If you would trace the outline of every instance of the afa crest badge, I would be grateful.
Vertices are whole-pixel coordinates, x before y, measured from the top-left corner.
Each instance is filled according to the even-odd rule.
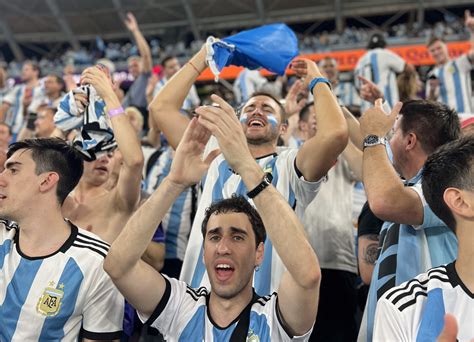
[[[55,316],[59,313],[61,306],[61,301],[64,296],[64,290],[63,292],[64,284],[59,285],[59,288],[54,288],[54,282],[50,282],[50,287],[45,288],[45,289],[37,304],[37,312],[45,316]]]

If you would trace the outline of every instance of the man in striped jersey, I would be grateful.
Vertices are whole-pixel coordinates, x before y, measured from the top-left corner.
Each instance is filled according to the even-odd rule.
[[[27,110],[30,104],[37,98],[43,96],[43,90],[39,83],[40,71],[39,66],[33,62],[28,61],[23,64],[21,78],[23,83],[15,86],[13,88],[3,99],[0,109],[0,121],[5,122],[11,127],[12,131],[13,140],[15,140],[22,127]]]
[[[362,101],[358,94],[357,90],[352,82],[340,82],[337,61],[332,57],[327,56],[319,62],[319,66],[324,75],[329,79],[333,88],[334,93],[338,99],[340,104],[349,107],[355,106],[360,107]]]
[[[153,91],[153,96],[154,98],[163,87],[166,83],[176,72],[180,70],[181,66],[177,58],[173,56],[167,56],[162,59],[163,73],[163,77],[157,82]],[[193,83],[188,92],[187,95],[183,101],[181,108],[188,110],[192,109],[200,104],[200,100],[195,87]]]
[[[68,194],[79,181],[83,170],[83,161],[77,151],[59,139],[46,138],[21,141],[10,146],[4,171],[0,175],[0,217],[19,223],[15,228],[4,225],[0,226],[0,341],[76,341],[80,335],[87,340],[111,340],[120,338],[123,312],[123,299],[103,269],[103,262],[110,246],[93,234],[82,230],[63,218],[61,211],[61,205]]]
[[[326,174],[347,144],[348,135],[346,122],[337,101],[315,63],[308,60],[293,61],[293,67],[299,74],[307,76],[304,82],[305,88],[314,79],[320,79],[311,90],[318,100],[314,104],[318,130],[315,136],[307,141],[298,149],[276,149],[278,136],[285,130],[285,113],[282,105],[270,95],[258,94],[251,97],[242,108],[240,116],[241,127],[245,134],[248,147],[262,169],[274,174],[272,182],[292,207],[296,208],[297,213],[302,213],[309,202],[314,198],[319,187],[319,182]],[[202,195],[197,210],[183,264],[181,279],[194,287],[209,285],[205,267],[202,261],[202,237],[198,224],[203,220],[205,208],[215,201],[231,197],[233,193],[245,196],[247,188],[239,174],[233,170],[223,156],[219,156],[213,163],[206,174]],[[189,120],[179,112],[184,98],[200,73],[206,68],[206,48],[204,47],[166,84],[150,106],[151,115],[159,130],[165,134],[171,146],[177,147]],[[280,257],[273,249],[271,241],[267,240],[265,244],[267,256],[259,271],[254,277],[256,292],[261,295],[266,295],[276,290],[284,270]],[[195,110],[199,114],[210,110],[220,112],[223,108],[211,107],[205,107]]]
[[[434,212],[455,232],[459,242],[457,261],[432,269],[403,284],[390,290],[379,300],[375,322],[374,341],[419,341],[435,341],[443,329],[445,313],[453,314],[459,323],[459,329],[457,333],[457,341],[469,341],[474,338],[474,281],[472,252],[474,248],[473,231],[474,205],[474,138],[467,137],[445,145],[429,157],[424,167],[422,188],[427,202]]]
[[[213,110],[201,110],[199,119],[192,119],[177,149],[170,172],[150,198],[137,210],[113,244],[105,263],[105,268],[128,301],[138,310],[141,320],[160,330],[167,341],[306,341],[311,333],[317,310],[320,275],[318,260],[313,250],[306,239],[303,227],[288,203],[272,185],[270,173],[264,173],[251,154],[244,134],[232,107],[214,94],[213,99],[221,108],[217,113]],[[216,137],[229,166],[240,175],[249,191],[246,196],[253,198],[256,209],[243,197],[235,197],[216,202],[206,211],[200,231],[204,238],[204,252],[203,257],[211,282],[210,292],[205,288],[193,289],[184,282],[161,275],[146,264],[140,259],[157,225],[183,190],[198,182],[219,152],[215,150],[203,160],[203,152],[211,133]],[[264,245],[267,232],[287,269],[279,284],[278,293],[263,297],[257,295],[252,287],[252,280],[255,268],[259,268],[267,255]]]
[[[375,83],[382,91],[384,95],[384,99],[388,102],[390,106],[394,106],[399,100],[398,86],[396,80],[396,74],[400,73],[407,69],[412,67],[405,62],[401,57],[386,48],[387,43],[382,33],[374,33],[370,38],[367,53],[362,56],[358,61],[354,71],[355,77],[361,76]],[[364,111],[371,107],[370,103],[366,101],[362,101],[361,110]],[[356,85],[359,84],[358,78],[356,78]]]
[[[433,267],[450,262],[455,258],[457,247],[456,237],[432,211],[425,201],[421,187],[421,174],[426,158],[440,146],[458,138],[460,133],[459,119],[455,111],[440,103],[422,100],[407,101],[402,107],[399,102],[388,116],[384,111],[381,100],[377,100],[375,107],[364,113],[360,120],[361,131],[365,137],[363,155],[363,180],[369,204],[374,214],[385,222],[380,233],[379,244],[380,253],[373,271],[367,303],[358,341],[372,341],[374,319],[377,301],[385,292],[398,285]],[[389,142],[393,156],[393,165],[389,160],[386,150],[386,135],[392,130],[392,136]],[[406,181],[400,180],[401,175]]]
[[[427,44],[428,51],[434,60],[436,65],[434,69],[429,73],[426,91],[427,99],[440,101],[454,109],[459,113],[472,113],[473,111],[471,99],[472,95],[471,82],[471,77],[470,73],[474,59],[474,51],[472,46],[469,52],[453,60],[450,60],[447,46],[443,39],[438,37],[433,37]],[[474,38],[474,18],[471,17],[470,11],[466,11],[465,16],[465,26],[469,29],[471,36],[471,45]]]

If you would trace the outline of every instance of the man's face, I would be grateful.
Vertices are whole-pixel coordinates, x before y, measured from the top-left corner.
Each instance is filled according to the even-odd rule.
[[[5,146],[7,146],[9,143],[11,139],[10,131],[7,125],[5,124],[0,124],[0,145]]]
[[[235,297],[243,292],[244,290],[252,287],[252,280],[255,267],[261,263],[263,259],[263,242],[256,249],[256,244],[255,235],[248,217],[243,213],[224,213],[220,214],[213,214],[209,219],[206,234],[204,241],[204,261],[209,276],[212,292],[221,298],[230,299]]]
[[[107,153],[102,153],[99,158],[91,162],[84,162],[84,171],[81,180],[93,186],[101,186],[107,182],[111,173],[114,168],[114,157],[113,159],[114,152],[109,152]]]
[[[56,77],[51,75],[48,75],[44,81],[45,94],[49,97],[59,97],[59,96],[61,92],[61,85],[58,81]]]
[[[449,60],[449,55],[447,46],[444,42],[440,41],[437,41],[428,47],[428,50],[437,65],[442,65],[448,62]]]
[[[173,58],[168,60],[167,60],[164,66],[164,73],[167,79],[170,79],[181,67],[179,62],[177,58]]]
[[[37,78],[37,71],[34,70],[32,65],[28,63],[23,65],[22,70],[21,77],[22,81],[27,82]]]
[[[140,61],[137,59],[131,59],[128,64],[128,71],[133,77],[135,79],[139,76],[140,72]]]
[[[54,119],[54,113],[49,109],[46,109],[39,111],[36,119],[34,123],[35,129],[34,131],[37,138],[43,138],[50,137],[53,132],[55,128]]]
[[[332,82],[338,79],[338,72],[336,64],[334,60],[328,59],[324,59],[321,65],[321,69],[324,75]]]
[[[270,97],[264,95],[261,95],[250,98],[242,109],[240,117],[240,121],[249,144],[256,145],[261,145],[271,143],[275,143],[281,131],[281,110],[278,104]]]
[[[36,175],[35,172],[36,165],[32,158],[32,154],[30,150],[21,149],[15,152],[5,163],[5,169],[0,175],[0,217],[16,221],[22,218],[24,214],[32,210],[38,200],[37,196],[41,182],[41,175]]]

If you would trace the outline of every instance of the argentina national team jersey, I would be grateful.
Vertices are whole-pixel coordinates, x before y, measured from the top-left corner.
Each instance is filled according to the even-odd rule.
[[[23,254],[18,243],[18,234],[15,229],[10,229],[0,226],[0,341],[77,341],[80,330],[84,338],[103,340],[107,340],[120,338],[122,327],[124,300],[103,269],[103,261],[110,246],[93,234],[78,228],[71,224],[71,235],[58,251],[46,257],[28,257]]]
[[[396,73],[400,73],[404,70],[405,62],[401,57],[387,49],[377,48],[369,51],[359,59],[354,72],[356,81],[360,88],[360,81],[357,80],[357,76],[362,76],[374,82],[382,91],[385,99],[392,108],[399,99],[399,94],[396,79]],[[361,108],[362,112],[366,110],[372,106],[368,101],[362,101]]]
[[[141,320],[159,330],[167,341],[175,342],[204,341],[209,342],[228,341],[241,318],[240,314],[228,327],[218,327],[209,315],[208,305],[209,301],[209,293],[206,288],[192,289],[181,281],[164,276],[166,284],[166,288],[163,297],[150,317],[138,313]],[[246,341],[256,341],[265,342],[276,341],[280,342],[291,341],[307,341],[311,333],[311,329],[304,336],[291,336],[285,329],[280,316],[277,312],[277,294],[273,292],[272,296],[256,297],[250,312],[249,326]]]
[[[334,88],[333,93],[338,99],[339,104],[346,106],[361,106],[362,100],[359,96],[358,92],[353,83],[349,82],[339,82]]]
[[[471,98],[472,94],[471,85],[471,77],[470,73],[472,66],[467,55],[463,55],[458,58],[450,61],[444,65],[434,68],[429,74],[436,76],[439,81],[439,96],[437,100],[456,110],[459,113],[472,113],[472,109]],[[427,92],[427,95],[430,91],[428,81]]]
[[[200,99],[197,92],[195,85],[192,85],[192,86],[183,103],[182,108],[182,109],[189,110],[199,106],[200,102]],[[166,83],[168,78],[164,77],[157,82],[153,91],[153,97],[155,97],[161,89]]]
[[[191,232],[181,273],[180,279],[194,288],[205,286],[209,288],[209,282],[202,258],[202,249],[203,239],[201,231],[201,224],[203,220],[206,208],[218,200],[229,198],[234,194],[246,196],[248,191],[239,175],[235,174],[221,154],[212,163],[207,173],[202,193]],[[273,176],[273,185],[295,210],[297,214],[301,214],[315,196],[320,186],[320,182],[308,182],[297,175],[295,168],[295,160],[298,150],[285,148],[271,155],[258,158],[257,162],[264,171],[271,172]],[[267,295],[276,291],[285,268],[280,258],[273,248],[271,240],[267,238],[264,247],[264,260],[258,272],[254,274],[254,287],[258,295]]]
[[[424,198],[421,187],[421,171],[408,182],[415,185],[409,187],[418,194],[423,204],[423,224],[416,227],[409,225],[385,222],[380,233],[380,255],[377,260],[372,276],[367,302],[359,334],[359,341],[372,341],[375,312],[378,300],[390,289],[404,282],[409,280],[433,267],[439,266],[453,261],[457,254],[457,240],[454,234],[430,209]]]
[[[165,215],[161,223],[165,234],[165,259],[176,259],[183,260],[190,231],[191,231],[193,202],[198,200],[192,196],[197,197],[197,186],[194,186],[194,191],[191,187],[182,192]],[[145,180],[145,191],[150,195],[156,190],[163,180],[169,173],[173,157],[173,151],[171,146],[163,147],[160,155],[150,170]]]
[[[374,341],[432,341],[436,341],[444,326],[444,314],[449,313],[456,317],[459,329],[457,336],[457,341],[470,341],[474,336],[474,295],[462,281],[456,271],[454,263],[434,268],[401,285],[394,288],[386,293],[380,300],[377,307],[374,336]]]
[[[24,121],[24,111],[23,98],[25,93],[26,85],[22,84],[14,86],[12,90],[4,97],[3,101],[11,105],[9,110],[5,119],[5,123],[10,126],[15,137],[19,133],[23,125]],[[37,101],[37,99],[43,97],[44,90],[41,86],[37,86],[32,89],[32,101]]]

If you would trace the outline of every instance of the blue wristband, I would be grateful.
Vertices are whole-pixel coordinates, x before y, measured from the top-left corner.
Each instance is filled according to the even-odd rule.
[[[332,89],[330,81],[326,78],[322,77],[317,77],[319,78],[314,78],[310,83],[308,87],[309,90],[312,95],[313,91],[313,87],[314,88],[316,84],[321,83],[325,83],[330,87],[328,88]]]

